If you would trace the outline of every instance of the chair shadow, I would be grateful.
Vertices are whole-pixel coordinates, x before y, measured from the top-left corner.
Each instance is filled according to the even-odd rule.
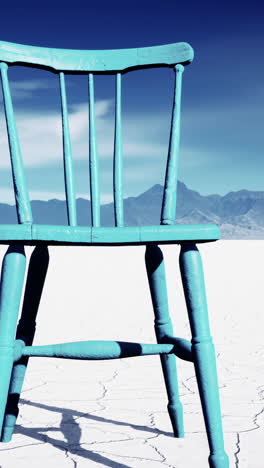
[[[21,398],[20,403],[62,414],[61,424],[59,428],[51,427],[40,427],[28,428],[17,425],[15,428],[15,432],[29,437],[41,442],[49,443],[58,449],[64,451],[68,454],[77,455],[95,462],[99,464],[114,468],[130,468],[128,465],[114,461],[104,456],[82,447],[80,444],[81,436],[81,428],[77,421],[80,418],[84,417],[96,422],[112,424],[129,427],[138,431],[146,431],[158,435],[162,434],[168,436],[173,437],[172,433],[167,432],[147,426],[137,425],[121,421],[117,421],[99,416],[66,408],[62,408],[41,403],[32,402]],[[66,441],[62,441],[58,439],[51,437],[44,432],[60,432],[62,433]]]

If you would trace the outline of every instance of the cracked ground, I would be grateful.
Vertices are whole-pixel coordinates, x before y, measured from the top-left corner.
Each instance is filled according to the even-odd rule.
[[[76,467],[157,468],[161,467],[182,468],[207,468],[209,452],[194,371],[192,363],[177,360],[180,393],[184,411],[185,438],[177,439],[173,437],[166,409],[167,399],[158,355],[98,362],[40,358],[31,357],[20,401],[20,411],[12,442],[0,445],[0,468]],[[264,358],[262,286],[261,266],[264,259],[264,241],[220,241],[200,247],[204,263],[211,328],[216,350],[225,444],[230,461],[230,468],[263,468],[261,449],[264,438]],[[35,344],[43,344],[94,339],[107,339],[146,342],[155,342],[151,305],[144,268],[144,248],[99,248],[95,249],[52,247],[50,251],[50,266],[38,316]],[[178,247],[168,246],[163,249],[165,254],[169,297],[175,335],[190,338],[189,330],[178,268]],[[80,279],[77,285],[73,281],[78,272]]]

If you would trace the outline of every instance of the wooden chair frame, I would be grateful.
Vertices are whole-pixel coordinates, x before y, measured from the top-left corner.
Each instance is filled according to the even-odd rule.
[[[210,449],[209,464],[211,468],[228,468],[228,458],[224,449],[215,356],[209,325],[201,258],[195,243],[218,240],[220,234],[216,225],[175,225],[179,144],[182,77],[184,69],[193,59],[193,50],[187,43],[180,43],[135,49],[98,51],[51,49],[0,42],[0,66],[18,221],[18,225],[0,225],[0,242],[9,246],[3,260],[0,290],[0,431],[3,442],[10,441],[18,413],[18,403],[29,357],[34,356],[60,357],[74,359],[110,359],[159,353],[168,397],[168,409],[175,437],[183,437],[183,411],[179,396],[176,366],[177,357],[194,363]],[[64,245],[146,245],[146,266],[155,319],[156,344],[145,344],[109,341],[91,341],[67,343],[56,345],[32,346],[35,329],[35,321],[48,266],[48,248],[49,244]],[[175,70],[175,83],[171,127],[160,226],[124,227],[123,198],[121,110],[121,80],[123,74],[143,67],[168,67]],[[47,226],[34,223],[31,208],[8,80],[8,68],[15,64],[44,68],[58,74],[60,85],[63,136],[65,185],[68,219],[68,226]],[[89,86],[89,118],[91,226],[77,226],[74,172],[68,118],[65,78],[66,72],[87,74]],[[100,227],[100,198],[94,102],[94,74],[112,73],[116,75],[116,97],[113,188],[114,198],[115,227]],[[180,267],[192,336],[191,342],[174,336],[169,312],[163,255],[159,245],[173,243],[181,244]],[[30,260],[20,320],[17,324],[25,273],[26,260],[24,245],[36,245]]]

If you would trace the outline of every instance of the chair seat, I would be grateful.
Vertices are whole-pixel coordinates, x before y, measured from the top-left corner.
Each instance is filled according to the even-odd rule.
[[[161,243],[180,243],[184,241],[204,242],[217,240],[220,236],[219,228],[215,225],[168,225],[154,226],[114,227],[101,227],[65,226],[24,224],[17,225],[0,225],[0,243],[9,243],[13,241],[23,242],[25,245],[30,244],[35,244],[42,241],[51,244],[59,244],[63,245],[67,244],[108,245],[116,245],[145,244],[150,242]]]

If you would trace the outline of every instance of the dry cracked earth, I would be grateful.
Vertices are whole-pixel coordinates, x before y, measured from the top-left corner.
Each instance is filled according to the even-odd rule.
[[[166,409],[167,400],[158,355],[118,360],[95,362],[37,358],[31,358],[20,402],[20,411],[14,436],[10,443],[0,445],[0,468],[76,467],[155,468],[169,467],[174,468],[207,468],[209,452],[194,371],[192,363],[177,360],[181,399],[184,410],[185,438],[177,439],[173,437]],[[230,468],[263,468],[262,449],[264,439],[264,356],[262,278],[261,269],[264,258],[264,241],[221,241],[215,244],[200,246],[205,268],[212,333],[215,341],[226,450],[230,460]],[[142,260],[143,250],[136,254],[132,247],[129,251],[132,265],[127,266],[127,258],[120,251],[98,250],[101,283],[106,285],[103,294],[100,288],[88,288],[97,275],[85,266],[81,269],[77,292],[72,287],[72,281],[65,272],[71,271],[76,264],[80,266],[86,253],[82,248],[73,253],[67,264],[63,261],[65,250],[52,247],[51,252],[50,268],[40,308],[36,344],[98,338],[148,342],[155,342],[152,326],[153,319]],[[178,249],[170,246],[164,249],[167,263],[168,289],[174,325],[175,335],[189,337],[189,331],[177,264]],[[120,262],[120,277],[116,279],[119,293],[113,294],[114,287],[111,282],[114,262]]]

